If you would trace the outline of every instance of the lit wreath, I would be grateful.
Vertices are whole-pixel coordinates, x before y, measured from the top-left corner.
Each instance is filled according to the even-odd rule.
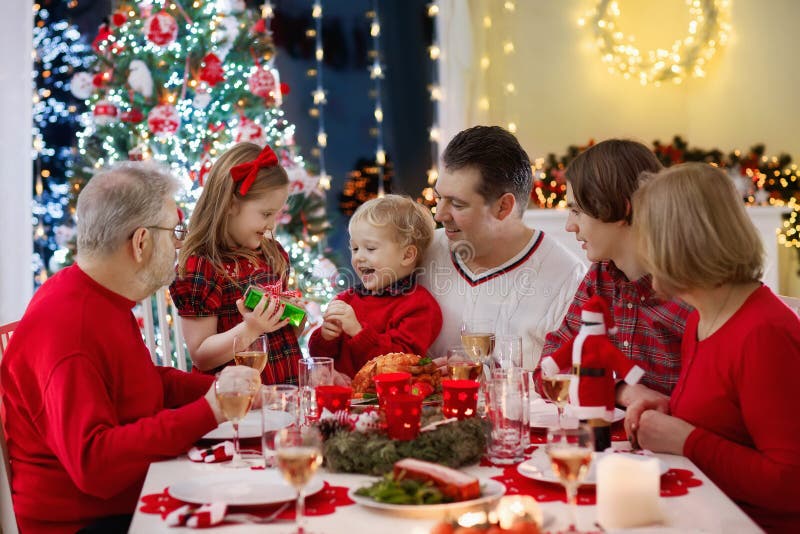
[[[635,38],[631,35],[626,35],[617,28],[616,21],[620,14],[620,9],[616,0],[600,0],[595,9],[586,16],[596,36],[596,43],[603,60],[608,66],[610,72],[621,74],[625,79],[636,78],[643,86],[652,83],[658,86],[663,82],[671,80],[678,85],[688,75],[702,78],[705,74],[705,65],[713,56],[718,48],[726,43],[729,29],[728,18],[729,9],[728,0],[686,0],[691,18],[688,29],[688,35],[684,39],[675,41],[670,50],[662,49],[650,50],[644,53],[635,46]],[[586,20],[582,18],[577,22],[582,26],[586,24]]]

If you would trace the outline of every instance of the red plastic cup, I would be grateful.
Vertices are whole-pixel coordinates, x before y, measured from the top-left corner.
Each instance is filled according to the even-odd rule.
[[[394,373],[384,373],[373,376],[380,407],[385,408],[385,398],[399,394],[410,394],[411,388],[411,374],[406,372],[398,372]]]
[[[443,399],[442,412],[445,417],[456,417],[460,420],[475,416],[477,412],[478,393],[480,385],[479,381],[469,380],[442,380]]]
[[[344,411],[349,412],[353,389],[351,387],[331,385],[322,385],[315,388],[317,406],[319,415],[324,408],[333,413],[340,411]]]
[[[419,435],[423,397],[418,395],[413,395],[400,393],[386,397],[385,403],[385,410],[388,436],[392,439],[405,441],[414,439]]]

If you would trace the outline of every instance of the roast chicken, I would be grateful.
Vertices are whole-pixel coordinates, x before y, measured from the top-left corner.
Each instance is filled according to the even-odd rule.
[[[353,379],[351,386],[355,393],[375,392],[375,386],[372,379],[376,374],[399,372],[409,372],[412,376],[412,382],[421,382],[430,384],[437,392],[440,388],[441,375],[435,364],[429,363],[420,365],[421,356],[407,353],[389,353],[372,359],[360,369]]]

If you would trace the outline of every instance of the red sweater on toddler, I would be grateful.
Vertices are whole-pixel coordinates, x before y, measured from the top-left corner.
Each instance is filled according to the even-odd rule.
[[[376,294],[365,291],[361,286],[347,290],[336,297],[352,306],[363,329],[355,337],[344,334],[332,340],[324,340],[320,328],[313,332],[309,341],[309,351],[312,356],[333,356],[338,371],[353,377],[361,367],[376,356],[394,352],[404,352],[425,356],[428,349],[438,336],[442,326],[442,316],[439,306],[428,290],[418,285],[411,278],[406,278]]]
[[[74,264],[55,275],[37,291],[13,336],[0,365],[0,385],[3,391],[4,423],[11,466],[12,497],[21,532],[73,532],[105,516],[133,513],[150,463],[185,453],[195,441],[217,426],[213,412],[203,396],[213,382],[213,377],[154,366],[131,310],[135,303],[101,286]]]

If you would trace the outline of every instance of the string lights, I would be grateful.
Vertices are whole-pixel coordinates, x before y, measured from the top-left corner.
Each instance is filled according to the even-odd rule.
[[[653,84],[658,87],[663,82],[670,81],[679,85],[686,77],[705,77],[706,66],[720,47],[726,44],[729,30],[729,0],[686,0],[690,16],[687,36],[674,42],[670,49],[658,48],[642,52],[636,45],[634,35],[622,33],[618,25],[620,10],[617,0],[600,0],[594,10],[578,20],[579,27],[589,25],[594,33],[596,45],[609,72],[622,75],[626,79],[637,79],[641,85]]]
[[[385,194],[384,179],[386,160],[386,155],[383,144],[383,118],[381,85],[384,77],[384,68],[381,63],[380,50],[380,35],[381,31],[378,7],[379,7],[379,0],[373,0],[373,9],[366,15],[372,19],[370,26],[370,32],[373,47],[371,53],[373,60],[370,70],[370,78],[375,82],[373,87],[375,102],[374,114],[376,126],[375,130],[376,134],[376,149],[375,158],[378,169],[378,197],[383,197]]]
[[[324,108],[327,103],[326,92],[323,87],[323,64],[324,54],[322,36],[322,17],[323,13],[322,0],[317,0],[312,6],[312,17],[314,21],[314,29],[309,32],[315,39],[315,51],[316,69],[312,69],[316,80],[316,89],[312,91],[313,105],[311,115],[316,117],[318,122],[317,145],[315,151],[318,158],[320,186],[325,189],[330,189],[330,178],[326,171],[325,160],[325,149],[327,145],[327,134],[325,128],[325,117]]]
[[[514,61],[516,49],[514,42],[511,36],[513,32],[509,30],[515,19],[514,15],[516,8],[515,3],[510,0],[506,0],[503,5],[504,17],[504,23],[507,29],[506,33],[507,37],[502,43],[502,50],[505,60],[505,71],[507,78],[503,83],[503,87],[506,121],[506,127],[510,132],[515,134],[517,131],[517,108],[516,99],[517,91],[513,76],[516,71],[517,66]]]
[[[438,122],[438,108],[443,96],[442,89],[439,83],[438,71],[439,67],[438,63],[441,55],[441,50],[438,40],[436,21],[439,11],[439,4],[435,1],[427,6],[427,15],[431,18],[432,37],[431,44],[428,50],[430,59],[431,84],[429,85],[430,97],[432,104],[432,125],[429,133],[431,156],[431,166],[427,172],[427,180],[428,186],[422,192],[423,199],[429,204],[434,202],[434,193],[433,188],[439,176],[438,167],[438,148],[440,140],[440,132]]]

